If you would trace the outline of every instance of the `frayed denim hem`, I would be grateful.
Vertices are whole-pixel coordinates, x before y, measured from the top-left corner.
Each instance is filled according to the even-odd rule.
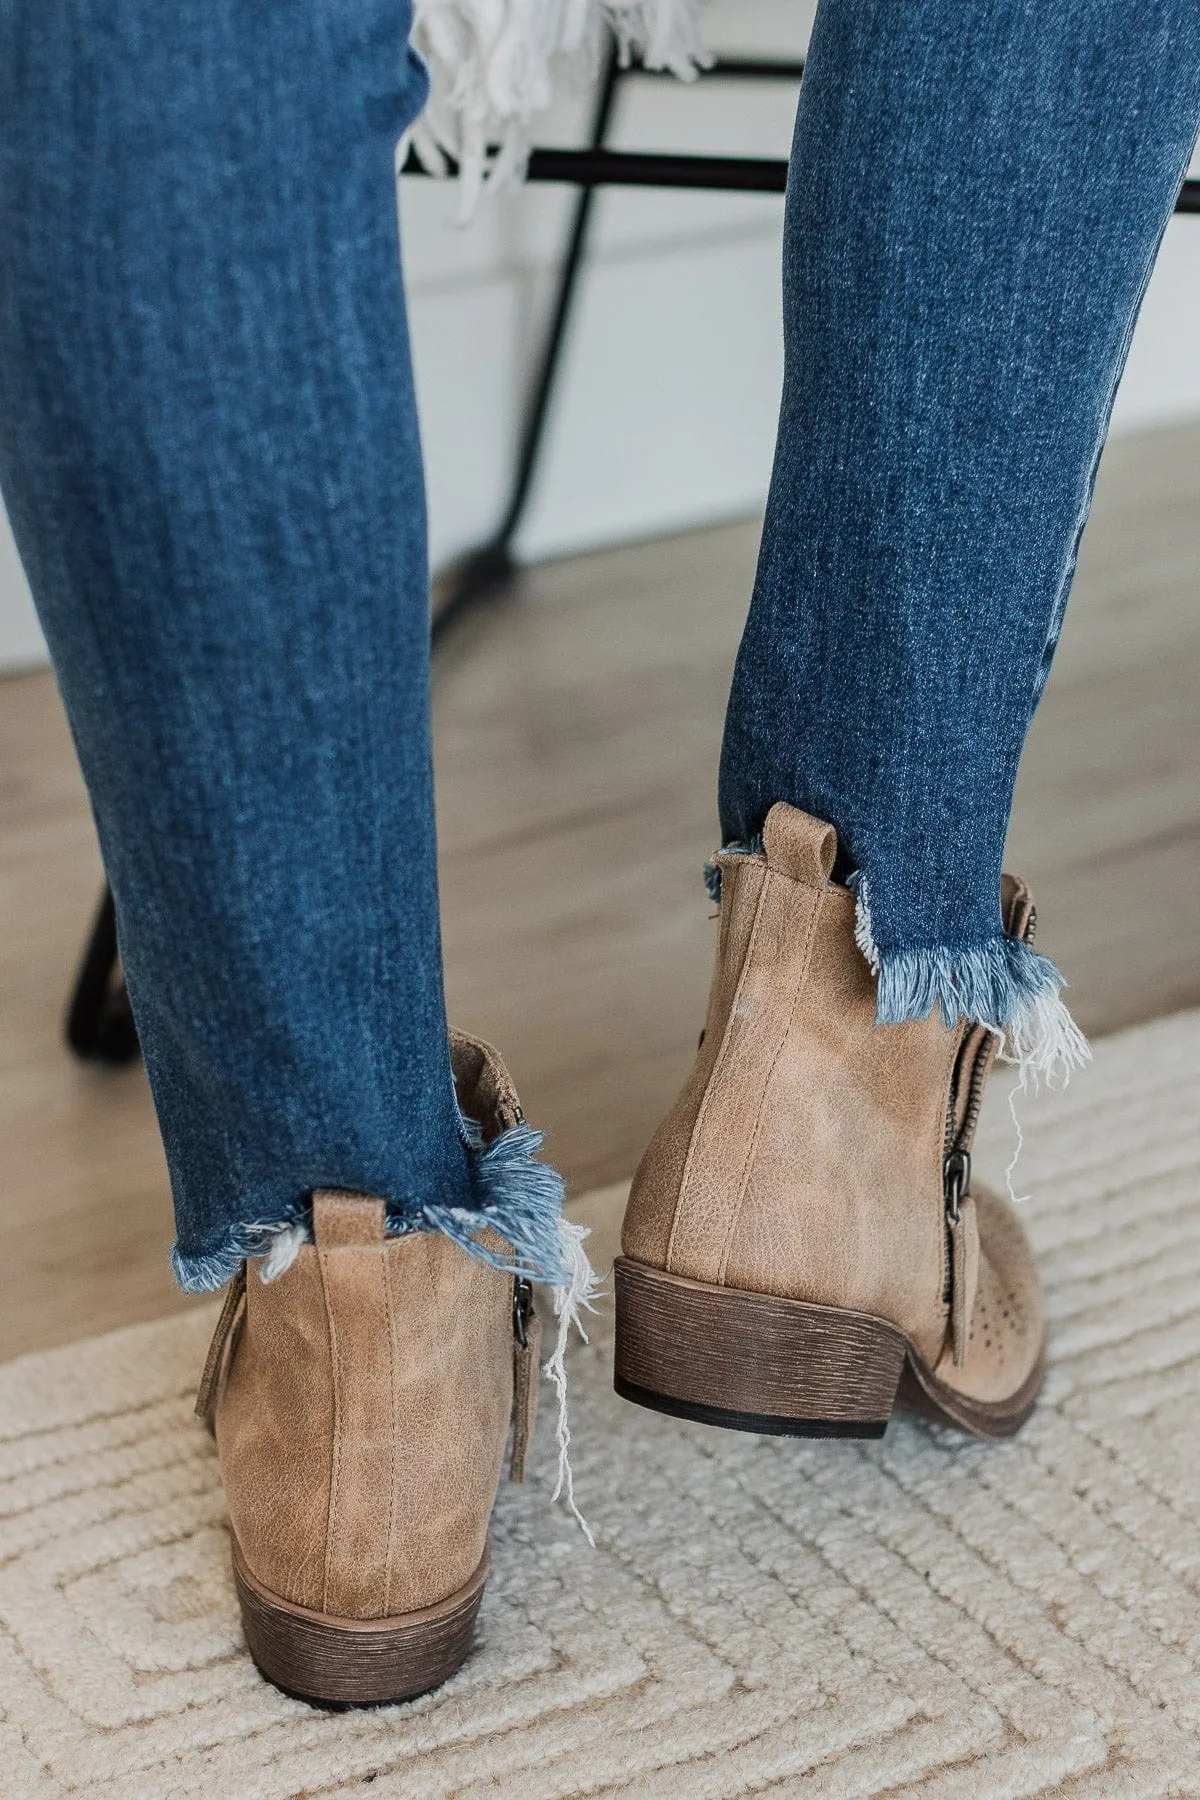
[[[867,881],[859,877],[852,883],[856,893],[856,942],[877,978],[876,1022],[887,1025],[923,1019],[936,1007],[948,1029],[964,1018],[988,1028],[1001,1038],[1000,1055],[1017,1066],[1022,1086],[1065,1085],[1072,1071],[1091,1061],[1091,1049],[1060,995],[1066,984],[1056,965],[1020,939],[1001,934],[978,945],[955,947],[934,945],[881,952],[873,937]]]
[[[266,1256],[283,1234],[301,1234],[299,1241],[308,1235],[308,1230],[298,1213],[295,1218],[239,1225],[231,1228],[218,1248],[208,1253],[185,1256],[177,1243],[171,1248],[170,1259],[177,1283],[184,1292],[199,1293],[218,1290],[228,1282],[243,1262],[250,1258]]]
[[[535,1160],[544,1135],[526,1124],[512,1126],[484,1145],[478,1124],[464,1119],[475,1204],[456,1206],[406,1201],[389,1208],[386,1224],[389,1234],[401,1235],[419,1231],[440,1231],[478,1259],[507,1272],[555,1287],[571,1286],[574,1276],[574,1258],[564,1238],[562,1211],[564,1183],[555,1169]],[[213,1291],[224,1285],[246,1258],[265,1258],[264,1279],[271,1280],[287,1269],[301,1245],[311,1239],[311,1215],[299,1205],[293,1214],[269,1221],[233,1226],[217,1249],[198,1255],[184,1255],[176,1244],[170,1255],[178,1284],[187,1292]],[[513,1247],[510,1254],[491,1249],[478,1239],[489,1225]]]

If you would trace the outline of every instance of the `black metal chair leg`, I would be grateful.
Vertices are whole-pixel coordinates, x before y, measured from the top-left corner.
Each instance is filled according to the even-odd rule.
[[[535,474],[567,329],[576,294],[594,208],[595,186],[581,185],[560,273],[554,305],[524,422],[513,483],[504,517],[488,543],[471,553],[442,580],[447,595],[432,619],[432,638],[435,646],[448,627],[473,605],[498,595],[511,585],[518,571],[510,547],[523,516]],[[589,136],[588,151],[601,150],[606,143],[621,73],[615,41],[609,40]]]
[[[114,901],[106,885],[81,964],[67,1012],[66,1035],[70,1047],[80,1058],[114,1064],[125,1064],[135,1057],[140,1046],[124,982],[114,977],[118,956]]]

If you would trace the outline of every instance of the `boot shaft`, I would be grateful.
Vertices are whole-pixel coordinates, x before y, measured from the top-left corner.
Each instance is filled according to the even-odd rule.
[[[383,1204],[348,1194],[314,1196],[314,1244],[303,1246],[288,1271],[266,1285],[256,1264],[247,1273],[244,1315],[216,1413],[216,1428],[235,1538],[249,1567],[266,1588],[299,1605],[346,1619],[380,1619],[421,1609],[461,1587],[481,1562],[492,1501],[499,1481],[513,1398],[513,1278],[477,1260],[438,1233],[385,1238]]]
[[[717,858],[721,885],[720,936],[704,1034],[693,1070],[636,1172],[623,1240],[626,1256],[693,1280],[859,1310],[899,1325],[928,1359],[936,1361],[947,1330],[952,1250],[945,1203],[946,1154],[961,1138],[996,1045],[992,1034],[960,1024],[948,1029],[937,1014],[899,1025],[876,1024],[876,980],[855,939],[855,896],[829,879],[837,845],[831,826],[780,804],[767,817],[762,855],[725,852]],[[1023,926],[1028,898],[1017,884],[1006,884],[1006,912]]]
[[[854,894],[830,880],[837,843],[831,827],[781,803],[768,814],[762,851],[720,855],[721,931],[705,1029],[694,1067],[634,1177],[617,1268],[616,1387],[625,1397],[658,1410],[733,1428],[807,1436],[881,1436],[897,1403],[991,1438],[1017,1430],[1036,1400],[1044,1365],[1044,1322],[1036,1270],[1019,1222],[1003,1199],[971,1188],[970,1152],[983,1086],[999,1043],[995,1030],[980,1024],[947,1024],[931,998],[928,1016],[898,1025],[877,1023],[877,986]],[[1006,877],[1001,898],[1007,938],[1029,935],[1033,911],[1025,888]]]
[[[313,1195],[311,1235],[282,1272],[264,1280],[269,1262],[248,1262],[227,1298],[203,1380],[199,1408],[216,1433],[237,1551],[251,1578],[278,1600],[341,1620],[384,1620],[435,1605],[470,1582],[484,1561],[487,1526],[514,1417],[513,1475],[520,1479],[536,1411],[539,1334],[529,1283],[510,1274],[514,1247],[490,1225],[473,1233],[473,1253],[439,1230],[389,1231],[384,1202],[359,1194],[319,1191]],[[524,1119],[504,1064],[488,1044],[454,1031],[450,1045],[459,1104],[489,1145]]]

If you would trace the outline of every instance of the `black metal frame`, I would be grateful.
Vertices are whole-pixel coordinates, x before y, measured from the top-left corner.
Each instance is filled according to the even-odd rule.
[[[580,188],[559,274],[558,286],[520,439],[515,474],[505,513],[492,537],[438,581],[444,597],[431,618],[431,638],[435,648],[466,611],[510,588],[519,573],[511,548],[529,500],[589,236],[597,186],[640,186],[781,194],[786,190],[787,160],[613,151],[607,145],[620,83],[628,78],[658,75],[635,62],[622,65],[611,43],[600,78],[587,146],[580,148],[534,148],[528,161],[527,180],[572,184]],[[115,912],[111,893],[106,887],[81,964],[67,1014],[66,1035],[70,1047],[81,1058],[119,1064],[135,1057],[139,1043],[124,986],[118,975]],[[801,60],[721,58],[702,74],[703,79],[799,80],[804,68]],[[1184,180],[1174,211],[1200,215],[1200,179]],[[429,173],[411,151],[401,172],[419,177]]]
[[[784,160],[675,155],[607,149],[620,84],[631,77],[659,75],[637,63],[623,65],[610,42],[598,85],[587,145],[578,149],[534,148],[528,161],[527,180],[574,184],[579,190],[560,268],[558,286],[531,389],[506,510],[491,538],[447,572],[439,584],[445,594],[432,619],[433,643],[470,607],[509,588],[518,573],[511,547],[529,499],[588,242],[597,186],[640,186],[783,193],[788,165]],[[804,64],[799,60],[724,59],[703,72],[703,79],[800,79]],[[428,173],[414,152],[410,152],[402,173],[421,176]]]

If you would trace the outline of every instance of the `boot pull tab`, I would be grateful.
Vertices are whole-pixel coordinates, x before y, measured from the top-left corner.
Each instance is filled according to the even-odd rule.
[[[532,1443],[536,1421],[540,1367],[541,1324],[533,1305],[531,1284],[517,1276],[513,1289],[513,1375],[512,1444],[508,1479],[518,1483],[523,1482],[528,1454]]]
[[[382,1245],[386,1240],[385,1207],[383,1201],[359,1194],[330,1190],[316,1190],[313,1195],[313,1235],[318,1251],[350,1247]]]
[[[832,826],[783,802],[778,802],[769,810],[763,832],[764,849],[769,868],[811,887],[823,887],[828,881],[833,868],[837,847],[837,834]]]

